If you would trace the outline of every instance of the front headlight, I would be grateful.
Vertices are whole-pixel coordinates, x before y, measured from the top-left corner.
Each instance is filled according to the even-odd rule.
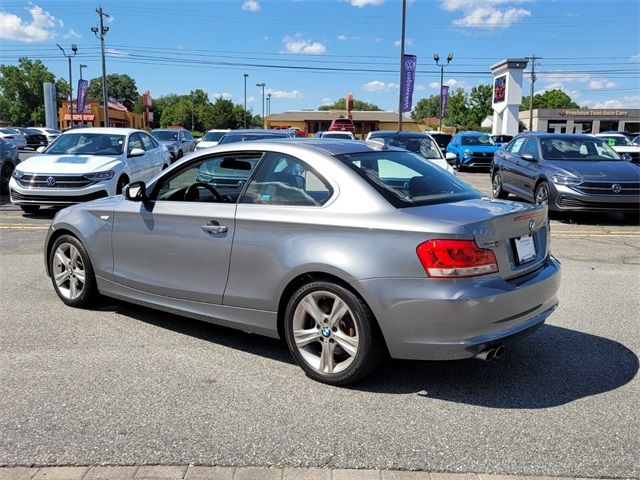
[[[21,179],[24,175],[24,173],[23,172],[16,169],[15,169],[12,174],[12,177],[17,180]]]
[[[552,182],[558,185],[569,186],[575,186],[579,185],[584,181],[580,178],[563,175],[553,175],[551,178]]]
[[[112,170],[107,170],[109,171],[96,172],[85,174],[84,177],[89,180],[94,182],[108,180],[114,177],[115,172]]]
[[[467,149],[468,150],[464,150],[463,153],[464,156],[471,156],[472,154],[471,150]]]

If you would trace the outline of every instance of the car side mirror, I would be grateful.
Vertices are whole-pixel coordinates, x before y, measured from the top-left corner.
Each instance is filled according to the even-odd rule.
[[[522,159],[531,162],[535,162],[537,161],[535,157],[531,154],[527,153],[521,156]]]
[[[627,161],[632,161],[632,156],[628,153],[623,153],[622,156],[623,159]]]
[[[46,148],[45,146],[41,146],[36,149],[37,154],[38,153],[43,153]]]
[[[134,148],[129,152],[128,157],[136,157],[143,156],[145,155],[145,151],[143,149],[139,148]]]
[[[447,160],[455,160],[457,157],[457,155],[451,152],[447,152],[445,156]]]
[[[127,200],[132,201],[139,202],[143,202],[148,200],[146,193],[146,184],[142,181],[138,181],[127,185],[124,190],[124,195]]]

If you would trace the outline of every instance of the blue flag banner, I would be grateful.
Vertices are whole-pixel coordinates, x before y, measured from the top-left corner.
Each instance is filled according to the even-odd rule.
[[[83,114],[85,109],[86,101],[88,86],[88,80],[83,79],[78,81],[77,99],[76,112]]]
[[[415,74],[417,62],[417,57],[414,55],[405,55],[404,56],[403,66],[401,74],[401,78],[402,112],[410,112],[412,109],[412,97],[415,84]]]
[[[440,117],[442,118],[445,116],[447,107],[449,88],[449,86],[447,86],[443,85],[442,87],[441,85],[441,113]]]

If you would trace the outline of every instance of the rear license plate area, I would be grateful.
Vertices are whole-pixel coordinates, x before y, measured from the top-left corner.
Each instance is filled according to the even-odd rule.
[[[515,253],[515,259],[517,264],[521,265],[529,262],[535,260],[536,256],[537,256],[536,251],[534,240],[532,235],[528,234],[517,238],[512,239],[513,244]]]

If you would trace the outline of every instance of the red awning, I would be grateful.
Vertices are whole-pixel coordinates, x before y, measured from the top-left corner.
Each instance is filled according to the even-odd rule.
[[[93,121],[95,117],[95,115],[91,114],[83,114],[85,115],[78,114],[74,114],[73,116],[73,120],[76,121]],[[63,119],[66,120],[71,120],[71,115],[69,114],[65,114]]]

